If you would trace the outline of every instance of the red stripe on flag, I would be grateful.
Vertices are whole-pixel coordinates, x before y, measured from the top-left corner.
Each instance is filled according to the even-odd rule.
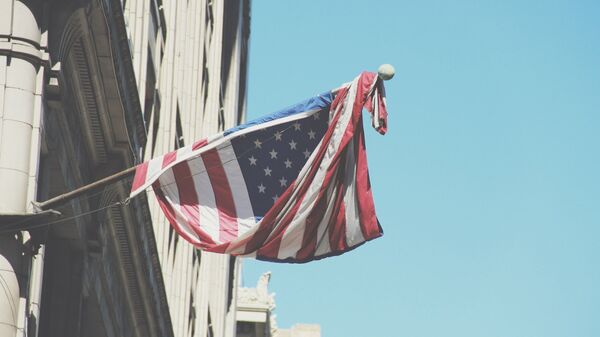
[[[378,92],[379,97],[378,101],[379,109],[379,116],[376,117],[380,119],[380,127],[377,131],[381,134],[383,135],[388,132],[387,131],[387,109],[385,103],[385,90],[382,85],[379,94]]]
[[[202,242],[201,243],[197,237],[192,237],[186,232],[181,229],[176,219],[176,215],[174,210],[171,204],[165,196],[163,192],[159,181],[157,179],[152,186],[158,202],[165,216],[176,232],[189,242],[195,246],[202,249],[206,248],[206,244]]]
[[[324,194],[320,194],[316,202],[306,220],[305,225],[305,230],[303,236],[302,244],[301,248],[296,255],[296,258],[300,260],[305,260],[314,256],[317,244],[318,228],[320,223],[323,219],[327,206],[327,201]]]
[[[206,251],[216,253],[225,254],[229,248],[231,242],[228,242],[221,244],[213,246],[212,246],[208,249],[206,249]],[[239,255],[237,254],[231,254],[234,255]]]
[[[340,205],[338,195],[334,196],[334,203],[331,218],[324,219],[329,202],[327,198],[328,190],[334,187],[332,181],[334,181],[338,188],[336,194],[339,194],[340,190],[343,185],[343,178],[345,167],[340,163],[344,163],[340,159],[345,159],[346,149],[344,149],[341,156],[337,156],[332,162],[328,169],[318,195],[317,200],[306,220],[305,229],[302,246],[297,255],[298,260],[306,260],[313,257],[316,251],[318,236],[317,238],[319,224],[324,220],[328,222],[328,226],[332,225],[332,220]]]
[[[177,151],[173,151],[168,153],[163,156],[162,168],[164,168],[176,160],[177,155]]]
[[[288,211],[280,221],[277,221],[277,217],[283,209],[287,200],[291,198],[292,189],[288,188],[280,198],[276,202],[274,206],[267,213],[261,221],[261,229],[259,230],[260,234],[258,242],[263,238],[263,244],[257,247],[257,257],[262,257],[268,259],[278,259],[278,255],[283,237],[284,234],[295,215],[299,206],[299,202],[296,200],[292,209]],[[251,243],[255,242],[253,239]],[[270,239],[266,239],[270,236]]]
[[[199,201],[192,174],[188,162],[184,161],[176,165],[172,168],[179,194],[179,200],[182,213],[185,215],[187,222],[187,227],[194,231],[201,241],[210,244],[215,244],[214,240],[205,232],[200,227]]]
[[[318,226],[323,220],[327,221],[330,228],[336,224],[336,215],[339,215],[340,210],[343,205],[343,200],[345,168],[345,162],[347,158],[347,145],[342,151],[338,150],[338,154],[329,167],[318,196],[318,200],[311,212],[307,218],[303,242],[303,247],[299,252],[298,259],[303,260],[314,257],[317,245]],[[334,187],[334,183],[337,188],[333,203],[333,210],[329,219],[323,219],[329,203],[327,199],[328,190]],[[349,124],[348,129],[352,128]],[[346,135],[342,141],[347,138]]]
[[[330,219],[328,228],[329,232],[329,244],[332,252],[339,252],[347,250],[346,235],[346,217],[344,197],[347,187],[344,183],[345,172],[341,172],[338,176],[337,184],[338,186],[335,198],[334,211]]]
[[[136,190],[143,185],[146,181],[147,172],[148,168],[149,162],[144,162],[136,167],[136,171],[132,184],[132,191]]]
[[[196,229],[200,229],[200,209],[198,205],[198,197],[190,169],[187,160],[172,167],[174,177],[177,184],[177,189],[179,192],[179,206],[181,207],[181,211],[185,216],[188,227],[191,228],[198,234]],[[205,241],[206,237],[201,239]]]
[[[219,240],[225,242],[237,238],[238,230],[237,217],[234,200],[227,176],[217,150],[213,149],[201,154],[214,193],[216,205],[219,215],[219,222],[220,226],[219,235]]]
[[[368,170],[364,134],[363,128],[358,128],[355,138],[356,174],[356,192],[361,229],[365,240],[370,240],[378,237],[382,235],[376,216]],[[362,123],[362,117],[360,122]]]
[[[195,142],[194,142],[192,146],[192,150],[196,150],[208,144],[208,140],[206,138],[204,139],[199,140]]]
[[[276,200],[275,204],[268,211],[260,222],[258,230],[251,238],[246,245],[244,254],[248,254],[257,250],[257,256],[267,256],[273,259],[277,257],[277,252],[279,251],[280,237],[283,233],[286,227],[280,226],[275,229],[277,224],[276,217],[282,212],[283,208],[290,198],[292,191],[292,187],[286,189],[282,196]],[[267,240],[271,234],[271,240],[267,241]]]

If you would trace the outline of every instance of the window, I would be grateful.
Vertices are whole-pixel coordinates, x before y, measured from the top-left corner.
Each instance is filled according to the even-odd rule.
[[[183,133],[181,119],[179,105],[177,105],[176,116],[176,128],[175,141],[174,148],[177,149],[181,148],[181,147],[185,146],[184,136]]]

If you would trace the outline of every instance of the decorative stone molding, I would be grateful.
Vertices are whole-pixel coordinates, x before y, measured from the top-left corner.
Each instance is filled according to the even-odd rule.
[[[29,61],[36,66],[40,65],[48,60],[48,55],[44,52],[39,49],[39,47],[21,40],[17,40],[9,37],[0,37],[0,55],[14,57]]]
[[[46,79],[45,90],[44,94],[46,99],[52,102],[60,100],[61,90],[62,83],[64,83],[64,79],[62,77],[61,66],[61,62],[57,62],[57,63],[53,65],[51,69],[47,70]]]
[[[255,288],[240,288],[238,291],[238,308],[253,308],[271,311],[275,309],[275,299],[274,301],[275,293],[268,293],[268,286],[272,272],[267,272],[260,277]]]

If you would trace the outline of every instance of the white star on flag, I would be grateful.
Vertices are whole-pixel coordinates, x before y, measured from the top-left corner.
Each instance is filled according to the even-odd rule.
[[[269,152],[269,153],[271,157],[271,159],[277,159],[277,155],[278,153],[274,150],[276,149],[271,149],[273,150]]]
[[[260,193],[265,193],[266,188],[262,183],[258,186],[259,192]]]
[[[257,160],[254,156],[250,156],[252,157],[248,158],[250,161],[250,165],[256,166]]]
[[[291,149],[294,149],[295,151],[297,143],[293,140],[289,143]]]
[[[268,167],[267,166],[264,170],[265,174],[265,176],[271,176],[271,174],[272,170]]]
[[[292,164],[292,163],[289,159],[285,159],[287,160],[284,162],[286,168],[291,168]]]

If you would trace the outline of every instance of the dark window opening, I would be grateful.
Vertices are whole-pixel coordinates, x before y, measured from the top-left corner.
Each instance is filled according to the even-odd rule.
[[[231,305],[233,298],[235,284],[235,275],[236,257],[234,256],[230,256],[229,263],[229,272],[228,276],[229,280],[228,299],[227,304],[227,310],[235,310],[235,309],[231,307]]]
[[[159,95],[157,91],[153,99],[155,99],[154,106],[152,129],[152,138],[153,142],[152,144],[151,155],[154,156],[156,147],[160,117],[161,103]]]
[[[188,323],[191,328],[191,334],[189,335],[194,336],[195,334],[195,330],[196,314],[195,301],[193,291],[190,291],[189,315],[188,319]]]
[[[207,337],[214,337],[214,332],[213,330],[211,316],[210,312],[210,308],[209,306],[208,315],[208,322],[207,333]]]
[[[202,82],[203,97],[203,101],[204,111],[206,111],[206,106],[208,98],[209,80],[209,75],[207,61],[206,49],[204,49],[203,62]]]
[[[144,106],[144,121],[146,128],[146,133],[149,132],[151,116],[152,116],[155,101],[156,91],[156,78],[153,64],[153,60],[151,54],[150,47],[148,47],[148,53],[146,75],[145,95]]]
[[[214,22],[213,5],[213,1],[211,0],[209,0],[206,2],[207,6],[207,17],[206,15],[207,21],[207,25],[211,27],[210,28],[211,33],[213,32],[214,28]]]
[[[175,149],[178,149],[186,145],[184,139],[182,126],[180,112],[179,105],[177,105],[176,116],[176,128],[175,143],[174,145]]]
[[[218,127],[219,131],[223,131],[225,128],[224,106],[224,101],[222,87],[219,93],[219,104],[218,123]]]

